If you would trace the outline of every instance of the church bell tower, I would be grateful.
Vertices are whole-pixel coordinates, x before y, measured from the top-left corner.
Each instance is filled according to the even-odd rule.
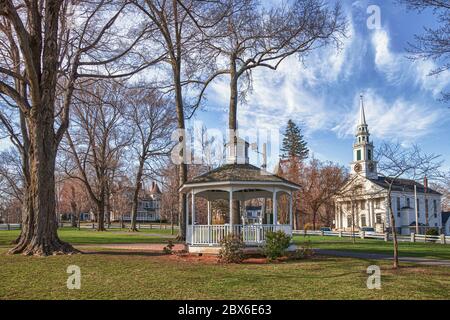
[[[356,137],[355,141],[353,145],[353,161],[351,164],[351,173],[355,174],[371,179],[378,179],[377,170],[377,163],[373,160],[374,152],[374,147],[370,139],[370,135],[366,121],[365,116],[364,108],[363,95],[360,95],[360,109],[359,122],[357,126]]]

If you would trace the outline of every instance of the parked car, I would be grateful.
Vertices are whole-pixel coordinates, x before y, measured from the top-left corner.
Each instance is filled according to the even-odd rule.
[[[360,231],[364,231],[366,235],[375,234],[376,234],[376,232],[374,228],[372,227],[362,227],[361,226]]]
[[[320,231],[328,232],[333,230],[329,227],[322,227],[321,226]]]

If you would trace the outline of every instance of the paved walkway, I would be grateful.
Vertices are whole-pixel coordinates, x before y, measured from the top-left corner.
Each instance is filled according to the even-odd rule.
[[[362,259],[385,260],[391,260],[393,259],[392,255],[381,254],[373,253],[365,253],[346,251],[335,250],[321,249],[314,249],[315,252],[320,255],[328,255],[342,257],[348,257]],[[425,258],[417,257],[399,257],[399,261],[402,262],[413,263],[425,265],[450,266],[450,260],[442,260]]]
[[[81,245],[75,247],[81,249],[97,248],[127,250],[153,252],[162,252],[166,244],[133,243],[127,244],[103,244]],[[313,249],[319,255],[324,255],[362,259],[377,260],[393,260],[392,255],[372,253],[366,253],[346,251],[322,249]],[[450,260],[442,260],[425,258],[415,257],[399,257],[400,262],[412,263],[426,265],[446,266],[450,267]],[[184,244],[175,244],[172,250],[175,251],[181,251],[185,249]]]

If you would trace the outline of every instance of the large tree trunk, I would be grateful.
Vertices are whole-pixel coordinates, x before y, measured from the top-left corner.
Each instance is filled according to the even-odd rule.
[[[139,194],[141,190],[142,176],[143,172],[144,162],[142,158],[141,157],[135,183],[135,188],[133,196],[132,208],[131,219],[131,223],[129,231],[136,232],[138,231],[137,226],[136,228],[137,218],[137,213],[139,197]]]
[[[106,231],[105,228],[104,222],[105,218],[105,201],[103,196],[102,199],[99,200],[101,201],[97,201],[97,231]]]
[[[17,245],[8,252],[12,254],[21,253],[28,255],[37,255],[68,254],[78,252],[72,246],[60,240],[57,234],[57,225],[55,207],[55,176],[54,176],[56,153],[55,140],[53,128],[53,115],[50,108],[31,109],[30,134],[31,139],[30,158],[30,176],[31,180],[29,191],[25,197],[25,202],[33,209],[28,211],[23,223],[22,237]]]
[[[179,59],[178,59],[173,67],[175,88],[176,106],[177,119],[178,129],[185,130],[184,108],[183,103],[182,93],[181,78],[181,63]],[[186,194],[181,194],[179,197],[179,201],[178,205],[179,211],[179,226],[180,224],[178,239],[182,241],[186,239],[187,230],[186,219],[186,214],[187,210],[186,205]],[[187,148],[185,136],[183,136],[179,142],[183,144],[182,154],[179,156],[184,160],[178,167],[178,172],[179,188],[187,181],[188,169],[186,162],[186,146]]]

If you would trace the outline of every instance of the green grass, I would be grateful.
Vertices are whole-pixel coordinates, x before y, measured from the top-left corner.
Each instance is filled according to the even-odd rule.
[[[170,229],[143,229],[139,232],[134,233],[129,232],[125,229],[116,229],[100,232],[89,229],[64,228],[57,231],[61,239],[72,244],[100,244],[123,243],[163,243],[167,242],[170,235]],[[11,231],[0,231],[0,246],[9,246],[12,241],[17,238],[20,232],[19,230],[15,230]]]
[[[70,256],[28,257],[19,255],[11,256],[5,254],[6,248],[0,250],[1,279],[0,284],[0,299],[450,299],[450,269],[443,267],[408,266],[396,271],[391,270],[388,262],[373,261],[347,258],[315,257],[311,259],[284,263],[226,265],[171,256],[134,252],[99,250],[94,252]],[[367,266],[377,264],[382,267],[381,290],[370,290],[366,288],[367,275]],[[65,271],[69,265],[78,265],[81,269],[81,290],[67,290],[66,283],[68,275]]]
[[[393,242],[384,242],[383,240],[369,239],[362,239],[356,238],[356,243],[354,244],[351,238],[343,238],[328,236],[294,236],[294,242],[300,244],[308,240],[311,241],[313,248],[317,248],[335,250],[370,253],[388,254],[392,254],[393,250]],[[445,259],[450,260],[450,245],[445,245],[437,243],[421,243],[399,242],[399,256],[418,257],[440,259]]]

